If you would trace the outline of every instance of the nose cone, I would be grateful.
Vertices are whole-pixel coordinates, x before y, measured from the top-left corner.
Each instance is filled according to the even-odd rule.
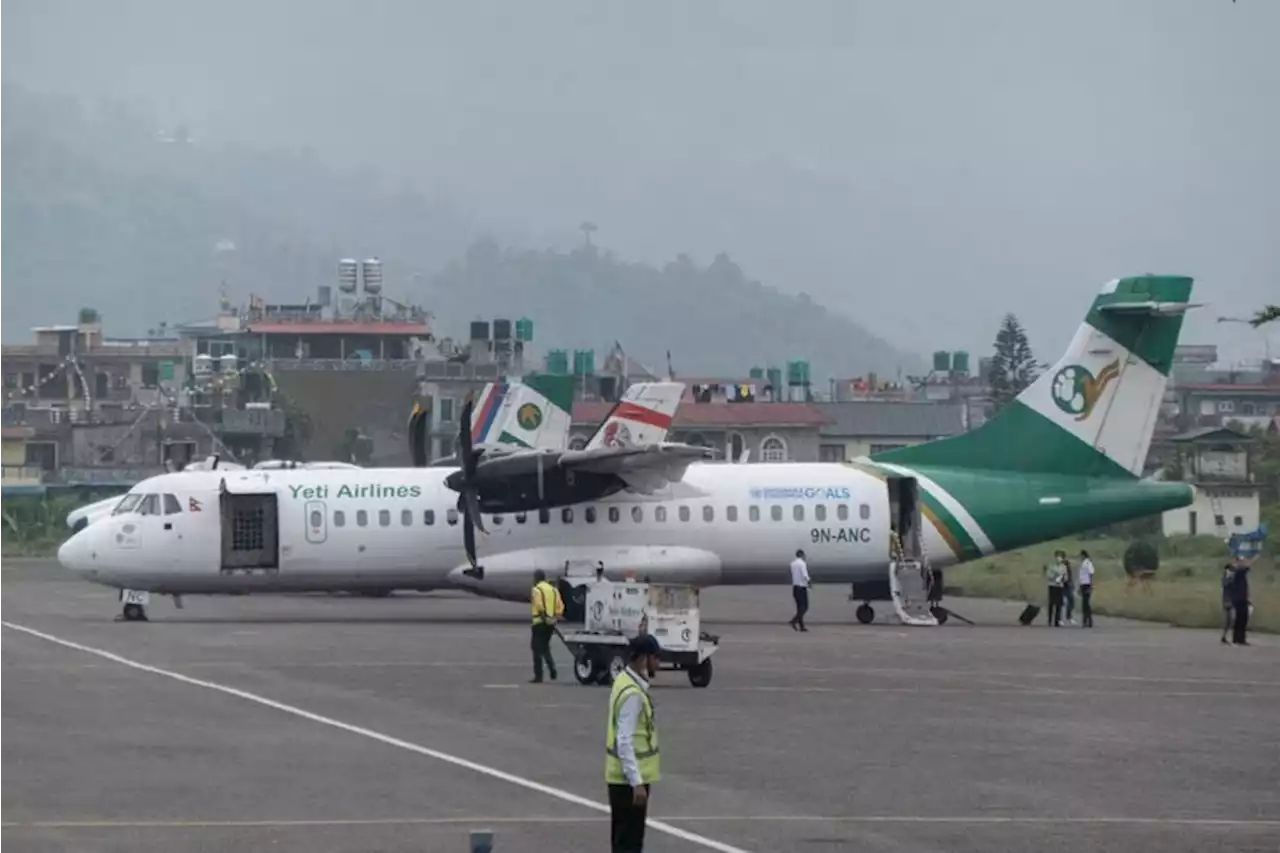
[[[82,529],[69,539],[58,549],[57,556],[58,561],[63,568],[80,573],[85,573],[94,568],[95,556],[91,542],[92,534],[89,529]]]

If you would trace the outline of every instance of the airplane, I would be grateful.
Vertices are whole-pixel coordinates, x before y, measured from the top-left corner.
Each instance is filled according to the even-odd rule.
[[[75,533],[59,550],[58,561],[88,580],[120,589],[125,620],[144,620],[149,595],[345,590],[387,587],[423,590],[454,588],[504,600],[525,601],[535,568],[559,578],[567,564],[602,564],[610,581],[631,575],[695,586],[789,584],[787,563],[803,547],[814,583],[879,584],[887,576],[893,543],[939,568],[1192,503],[1191,485],[1140,478],[1193,284],[1189,277],[1146,274],[1113,280],[1102,287],[1062,358],[984,425],[961,435],[839,463],[708,464],[660,444],[609,446],[547,454],[550,465],[507,464],[499,457],[485,476],[471,444],[470,406],[466,406],[460,436],[461,468],[178,472],[150,478],[135,486],[108,520]],[[490,530],[479,556],[466,533],[468,516]]]

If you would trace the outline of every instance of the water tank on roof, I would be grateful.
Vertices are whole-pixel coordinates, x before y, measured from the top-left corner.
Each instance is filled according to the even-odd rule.
[[[569,374],[569,364],[568,351],[561,349],[549,351],[546,356],[546,372],[553,375],[562,376]]]
[[[779,368],[771,367],[766,369],[767,383],[773,387],[774,391],[774,401],[783,399],[782,384],[782,370]]]
[[[479,340],[489,340],[489,323],[486,321],[472,321],[470,325],[470,339],[474,341]]]
[[[195,376],[206,376],[212,373],[212,357],[206,353],[195,355],[193,371]]]
[[[373,294],[379,293],[382,289],[382,264],[379,258],[370,258],[362,261],[362,267],[363,283],[365,292]]]
[[[533,321],[528,318],[521,318],[515,322],[515,336],[518,341],[529,342],[533,341]]]
[[[945,351],[935,351],[933,354],[933,371],[941,373],[945,373],[951,371],[951,357],[949,352]]]
[[[493,319],[493,338],[495,341],[500,340],[509,340],[512,335],[512,324],[510,320],[504,319]]]
[[[969,354],[967,351],[955,351],[952,363],[952,369],[957,373],[968,374],[970,369]]]
[[[358,264],[356,260],[348,258],[339,261],[339,290],[343,293],[355,293],[358,283]]]
[[[332,288],[328,285],[317,285],[317,304],[322,307],[329,307],[332,303]]]
[[[574,375],[592,375],[595,373],[594,350],[590,349],[583,350],[575,350],[573,357],[573,369]]]
[[[751,367],[749,373],[749,377],[752,379],[764,379],[765,373],[763,368],[759,367]]]
[[[793,360],[787,362],[788,385],[795,386],[803,386],[810,384],[810,366],[808,360]]]

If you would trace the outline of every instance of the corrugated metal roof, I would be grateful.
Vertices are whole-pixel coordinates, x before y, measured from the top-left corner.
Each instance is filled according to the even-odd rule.
[[[766,427],[822,426],[827,420],[815,405],[789,402],[767,403],[684,403],[680,404],[674,420],[674,427]],[[603,422],[614,405],[610,402],[576,402],[573,409],[573,423],[595,425]]]
[[[958,434],[964,431],[963,408],[961,404],[939,403],[873,401],[852,401],[814,404],[814,408],[822,412],[828,421],[820,433],[825,436],[884,436],[926,438],[936,438]]]
[[[1252,441],[1252,437],[1248,435],[1227,427],[1211,425],[1192,429],[1180,434],[1172,436],[1167,440],[1175,442],[1182,442],[1202,440],[1210,436],[1221,435],[1225,438],[1238,441]]]

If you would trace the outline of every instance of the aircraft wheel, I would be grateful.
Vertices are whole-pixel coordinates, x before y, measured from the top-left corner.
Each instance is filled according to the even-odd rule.
[[[600,675],[595,659],[591,657],[589,653],[583,652],[575,659],[573,666],[575,677],[581,685],[589,685],[596,682]]]
[[[125,604],[122,610],[122,614],[125,621],[147,621],[147,617],[143,606],[134,603]]]
[[[875,616],[875,611],[869,604],[863,603],[856,609],[856,617],[861,624],[871,624]]]
[[[713,671],[712,662],[709,658],[692,667],[688,671],[688,677],[692,686],[699,688],[705,688],[711,683]]]

